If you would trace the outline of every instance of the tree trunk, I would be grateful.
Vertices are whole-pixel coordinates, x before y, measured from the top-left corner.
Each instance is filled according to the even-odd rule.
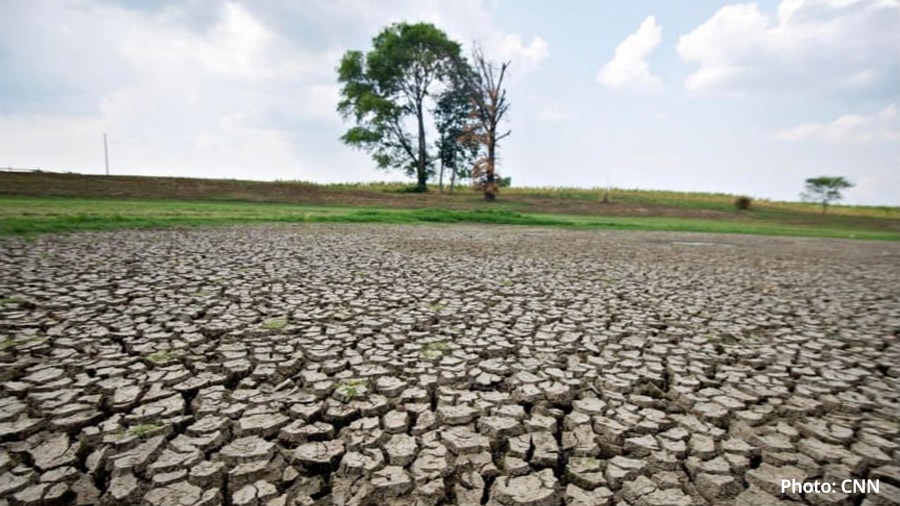
[[[494,140],[495,132],[491,131],[488,140],[488,152],[487,161],[486,180],[484,196],[486,201],[492,202],[496,200],[497,192],[495,166],[495,144]]]
[[[439,191],[442,195],[444,189],[443,185],[444,167],[445,169],[443,158],[443,156],[441,156],[441,162],[439,176]]]
[[[823,201],[822,204],[822,214],[826,214],[828,204],[827,201]]]
[[[495,177],[493,171],[487,172],[486,180],[486,184],[484,196],[485,200],[489,202],[492,202],[496,200]]]
[[[450,189],[450,193],[453,194],[454,192],[455,182],[457,174],[457,168],[455,167],[451,170]]]
[[[425,131],[422,105],[421,100],[416,103],[416,110],[418,125],[418,148],[417,171],[417,190],[423,192],[427,191],[426,155],[426,148]]]

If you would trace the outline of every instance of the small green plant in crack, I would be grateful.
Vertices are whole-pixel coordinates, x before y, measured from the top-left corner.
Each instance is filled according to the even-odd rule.
[[[506,287],[512,286],[513,282],[512,281],[508,279],[505,279],[499,282],[500,285]]]
[[[158,424],[152,423],[148,423],[146,424],[142,424],[128,428],[128,433],[134,436],[144,439],[150,434],[162,428],[163,426]]]
[[[168,352],[162,351],[164,352],[158,352],[151,354],[147,356],[147,360],[156,363],[166,362],[172,359],[172,355]]]
[[[337,394],[346,401],[349,401],[359,397],[367,384],[367,380],[359,379],[350,379],[352,380],[347,380],[340,384],[337,389]]]
[[[449,345],[444,341],[435,341],[427,343],[423,346],[422,353],[423,357],[430,360],[438,358],[442,356],[445,352],[449,351]]]
[[[429,305],[429,309],[434,312],[438,312],[445,308],[445,304],[438,303],[434,303]]]
[[[441,341],[433,341],[425,344],[424,348],[429,351],[437,351],[442,353],[448,351],[449,351],[449,346],[446,341],[439,340]]]
[[[264,322],[262,326],[266,329],[271,330],[278,330],[282,329],[287,326],[287,320],[282,318],[277,318],[275,319],[270,319]]]
[[[706,334],[702,336],[709,342],[715,344],[732,345],[737,344],[737,340],[733,336],[729,335],[720,335]]]
[[[21,345],[41,341],[45,338],[41,336],[34,335],[30,336],[18,338],[6,338],[0,341],[0,351],[9,349]]]
[[[24,302],[24,299],[14,296],[10,296],[12,297],[5,297],[1,299],[0,298],[0,303],[4,303],[4,304],[8,303],[11,304],[15,303],[16,304]]]

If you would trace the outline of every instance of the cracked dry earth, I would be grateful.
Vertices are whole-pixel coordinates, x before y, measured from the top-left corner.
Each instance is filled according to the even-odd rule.
[[[2,242],[0,393],[0,504],[297,505],[604,505],[775,504],[783,500],[819,504],[894,504],[900,500],[900,245],[887,243],[654,233],[586,232],[524,228],[310,225],[77,234]],[[880,494],[781,494],[780,479],[841,481],[851,478],[880,479]]]

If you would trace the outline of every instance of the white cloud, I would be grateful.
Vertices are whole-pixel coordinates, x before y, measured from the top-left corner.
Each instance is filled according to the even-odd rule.
[[[295,78],[315,67],[313,59],[300,53],[285,40],[274,33],[242,6],[227,1],[221,6],[215,23],[205,30],[198,33],[164,16],[145,17],[130,13],[132,28],[118,45],[124,58],[131,63],[136,71],[170,75],[188,69],[205,72],[218,78],[243,80],[255,82],[278,78]]]
[[[549,45],[545,40],[538,36],[532,37],[531,43],[525,44],[519,34],[506,34],[495,37],[494,47],[498,50],[498,59],[506,61],[511,60],[515,62],[525,64],[521,66],[531,67],[536,65],[541,61],[549,56]]]
[[[895,0],[783,0],[774,18],[763,13],[755,3],[727,5],[691,32],[681,36],[676,49],[683,61],[697,64],[698,68],[687,77],[684,87],[690,91],[733,88],[756,90],[762,88],[775,89],[820,87],[843,89],[856,89],[868,87],[884,79],[894,79],[898,57],[896,31],[900,17],[900,3]]]
[[[630,34],[616,49],[613,59],[606,63],[601,69],[596,77],[597,81],[611,89],[617,90],[656,91],[663,86],[660,78],[650,72],[648,59],[662,40],[661,28],[653,16],[648,16],[634,33]]]
[[[454,39],[469,47],[474,43],[482,44],[487,57],[497,62],[511,60],[517,77],[533,70],[551,54],[548,42],[538,35],[524,36],[520,33],[498,29],[486,1],[482,0],[423,1],[419,0],[386,0],[375,3],[350,0],[327,0],[303,5],[303,14],[320,20],[323,25],[336,27],[337,34],[353,33],[366,34],[360,42],[368,45],[369,39],[388,24],[400,21],[433,23]]]
[[[817,140],[833,142],[851,142],[896,141],[900,140],[900,122],[898,122],[897,104],[890,104],[879,112],[870,116],[850,114],[842,116],[828,123],[807,123],[791,128],[778,131],[774,136],[776,140],[788,142],[799,142],[813,140]]]

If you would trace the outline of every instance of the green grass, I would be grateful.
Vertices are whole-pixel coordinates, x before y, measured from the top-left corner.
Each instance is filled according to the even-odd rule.
[[[463,210],[418,208],[398,209],[298,205],[294,204],[156,200],[94,199],[3,196],[0,200],[0,234],[26,236],[47,233],[61,233],[94,230],[204,226],[268,223],[339,223],[442,224],[463,223],[509,225],[522,225],[584,229],[650,230],[800,236],[884,240],[900,240],[900,222],[893,218],[884,218],[831,215],[820,218],[816,214],[802,213],[804,220],[798,220],[796,211],[769,208],[730,213],[726,219],[658,216],[601,216],[594,214],[545,214],[516,212],[510,209],[493,207]]]
[[[151,423],[146,424],[142,424],[128,428],[128,432],[130,434],[143,439],[149,434],[163,427],[162,425]]]
[[[284,319],[271,319],[266,321],[262,324],[263,328],[270,330],[278,330],[282,329],[287,326],[288,322]]]
[[[147,356],[147,360],[155,363],[166,362],[172,358],[171,354],[167,352],[158,352]]]
[[[445,352],[449,350],[448,344],[444,341],[435,341],[425,344],[424,348],[429,351],[434,351]]]
[[[444,341],[433,341],[425,344],[422,348],[421,355],[425,358],[431,360],[439,358],[450,349],[448,344]]]
[[[712,343],[716,343],[729,345],[733,345],[737,343],[737,340],[733,336],[729,335],[717,335],[707,334],[702,336],[708,341]]]
[[[44,339],[42,336],[34,336],[24,337],[16,339],[10,338],[5,338],[0,341],[0,351],[4,351],[19,345],[40,341]]]
[[[358,387],[363,387],[367,385],[368,381],[364,379],[351,379],[340,384],[337,388],[337,394],[346,401],[350,401],[361,395]]]

